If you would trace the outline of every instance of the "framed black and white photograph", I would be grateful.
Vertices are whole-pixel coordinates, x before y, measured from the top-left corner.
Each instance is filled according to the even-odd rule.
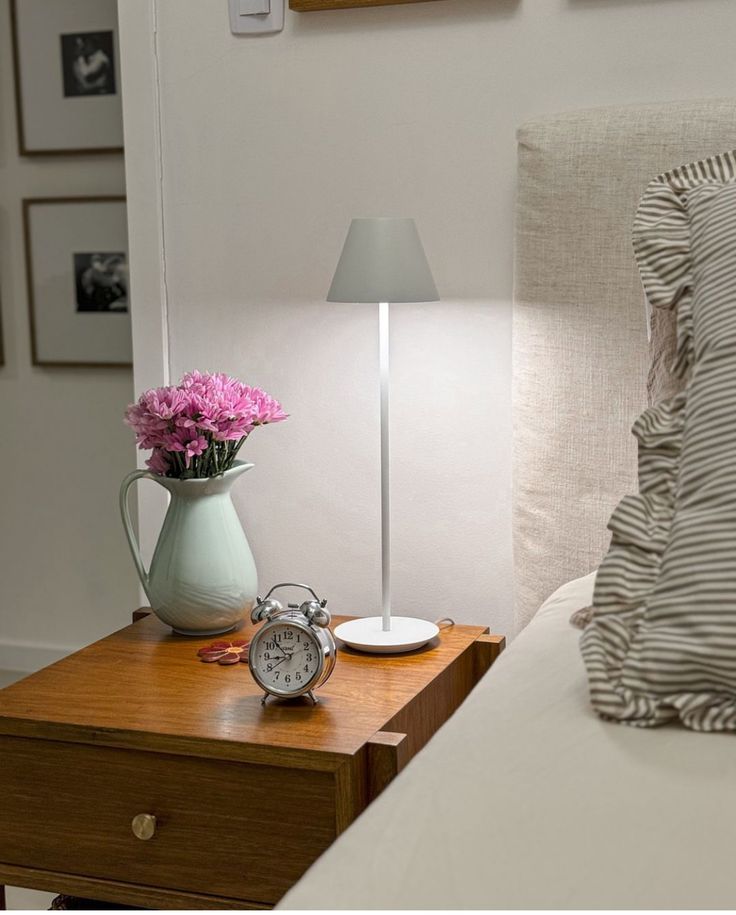
[[[117,3],[113,0],[11,0],[11,12],[19,147],[21,155],[52,155],[122,151],[123,139],[117,31]]]
[[[78,312],[128,312],[127,256],[125,252],[74,252],[74,262],[76,298],[76,307]]]
[[[61,48],[63,79],[63,91],[65,98],[94,95],[116,95],[114,39],[113,30],[99,32],[61,34]]]
[[[126,209],[124,197],[35,198],[23,200],[27,283],[33,364],[44,366],[129,366],[132,362]]]

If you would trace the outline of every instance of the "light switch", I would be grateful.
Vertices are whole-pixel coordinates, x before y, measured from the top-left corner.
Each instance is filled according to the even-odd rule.
[[[239,0],[239,15],[242,16],[266,14],[270,13],[270,0]]]
[[[265,34],[279,32],[283,29],[285,0],[228,0],[229,15],[231,31],[235,34]]]

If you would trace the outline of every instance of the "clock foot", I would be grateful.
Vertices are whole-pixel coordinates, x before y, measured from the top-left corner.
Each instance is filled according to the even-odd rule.
[[[318,704],[319,700],[314,694],[311,690],[301,695],[303,695],[311,700],[313,705],[315,706]],[[268,700],[272,695],[266,691],[261,699],[261,705],[265,706]],[[282,697],[285,701],[289,701],[289,697]],[[298,698],[297,696],[292,698]]]

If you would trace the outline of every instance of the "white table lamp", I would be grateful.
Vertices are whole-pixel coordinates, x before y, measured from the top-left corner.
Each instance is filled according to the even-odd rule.
[[[357,218],[352,220],[326,301],[379,304],[379,331],[381,464],[382,616],[357,619],[337,626],[335,635],[354,648],[370,652],[395,653],[421,647],[438,633],[438,627],[427,620],[391,615],[390,555],[389,346],[389,303],[439,301],[439,296],[413,218]]]

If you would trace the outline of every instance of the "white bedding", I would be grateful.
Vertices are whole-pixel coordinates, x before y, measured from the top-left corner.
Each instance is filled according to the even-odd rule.
[[[736,744],[732,735],[695,733],[678,726],[644,730],[600,721],[591,710],[578,646],[579,632],[569,625],[570,612],[591,602],[594,575],[567,584],[552,596],[443,729],[287,895],[278,907],[291,909],[584,908],[736,908]]]

